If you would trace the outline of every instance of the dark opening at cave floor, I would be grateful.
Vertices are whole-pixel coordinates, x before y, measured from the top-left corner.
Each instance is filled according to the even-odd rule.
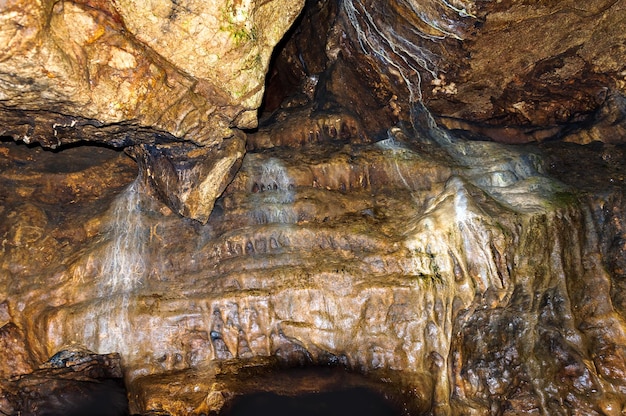
[[[244,369],[236,375],[232,374],[218,377],[219,382],[227,386],[229,391],[236,392],[221,409],[219,416],[239,416],[262,415],[334,416],[356,415],[363,416],[397,416],[420,415],[424,409],[414,408],[411,394],[402,385],[396,374],[391,373],[366,375],[333,366],[325,367],[309,367],[282,369],[254,368]]]
[[[241,416],[266,415],[285,416],[289,415],[312,416],[339,416],[350,415],[373,416],[398,416],[402,414],[376,393],[364,388],[350,388],[344,390],[314,393],[293,397],[280,395],[275,393],[263,392],[242,396],[236,399],[230,409],[224,412],[222,416]]]

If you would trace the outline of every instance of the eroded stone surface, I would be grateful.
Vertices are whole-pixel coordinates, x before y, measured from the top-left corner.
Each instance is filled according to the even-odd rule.
[[[466,132],[468,138],[480,137],[502,142],[523,143],[564,137],[582,144],[593,139],[608,142],[623,141],[624,110],[619,108],[625,94],[623,49],[624,34],[619,30],[626,17],[622,2],[598,0],[581,6],[574,2],[494,2],[384,1],[350,0],[337,5],[332,1],[320,0],[309,4],[300,30],[294,33],[277,60],[278,72],[269,74],[268,93],[284,97],[284,91],[300,91],[300,101],[306,101],[307,78],[317,77],[318,98],[312,108],[339,106],[360,117],[370,134],[380,133],[380,125],[393,125],[398,120],[412,120],[411,107],[421,100],[441,124]],[[590,131],[580,127],[600,120],[612,127]],[[269,99],[272,111],[279,104]],[[292,100],[282,104],[295,105]]]
[[[3,378],[30,371],[71,342],[100,354],[120,353],[134,413],[204,414],[221,409],[234,395],[253,388],[236,380],[238,374],[260,375],[277,366],[332,365],[371,375],[406,393],[413,414],[621,414],[626,402],[626,342],[624,265],[623,88],[620,54],[622,3],[571,3],[363,1],[313,1],[279,54],[269,82],[262,126],[246,138],[248,153],[242,161],[245,137],[232,128],[253,126],[249,107],[258,99],[256,68],[215,67],[203,48],[171,50],[172,39],[218,29],[214,42],[238,46],[247,58],[258,52],[253,43],[276,38],[254,18],[274,13],[273,4],[242,2],[226,3],[227,26],[217,26],[196,1],[162,7],[154,2],[135,9],[126,4],[59,2],[49,9],[15,1],[5,6],[3,32],[10,50],[28,51],[29,56],[8,55],[0,77],[5,93],[2,134],[31,138],[51,147],[86,138],[125,148],[137,159],[141,171],[123,154],[101,147],[75,147],[53,153],[4,141],[0,150],[0,342],[15,355],[0,366]],[[466,140],[435,127],[434,120],[463,132],[462,137],[521,142],[564,136],[574,142],[606,141],[606,146],[545,145],[542,150]],[[2,412],[14,412],[25,385],[3,383]],[[45,105],[28,107],[26,102],[44,91]],[[121,32],[123,21],[154,16]],[[50,70],[30,79],[28,70]],[[90,109],[85,113],[72,113],[73,106]],[[546,30],[554,37],[536,42]],[[71,44],[61,55],[59,41]],[[237,87],[252,89],[239,97]],[[191,54],[188,63],[177,52]]]
[[[623,181],[597,191],[590,185],[579,205],[568,187],[543,175],[545,167],[538,150],[508,148],[492,143],[467,143],[440,132],[422,140],[394,127],[389,139],[373,144],[352,145],[328,142],[295,149],[277,147],[248,153],[237,176],[217,202],[206,225],[179,217],[150,197],[140,181],[132,182],[131,164],[111,154],[98,165],[56,173],[60,184],[80,173],[98,171],[117,159],[122,180],[90,205],[90,196],[58,203],[74,209],[75,218],[54,217],[59,205],[49,203],[52,194],[39,186],[42,176],[10,176],[19,162],[29,171],[38,162],[63,158],[6,144],[3,180],[17,191],[3,197],[4,210],[22,213],[7,216],[3,224],[2,277],[8,317],[24,332],[33,361],[42,361],[68,343],[78,343],[97,353],[120,352],[125,367],[132,413],[199,414],[217,410],[245,388],[231,379],[244,368],[269,369],[279,366],[333,365],[383,378],[409,394],[413,413],[472,414],[547,412],[566,415],[569,409],[582,409],[587,414],[607,414],[624,406],[624,316],[618,290],[620,265],[613,236],[622,231],[607,212],[619,213]],[[558,150],[546,166],[558,172]],[[89,223],[74,221],[89,210]]]
[[[622,4],[598,0],[578,8],[574,3],[520,4],[513,2],[383,2],[349,1],[339,5],[327,0],[311,2],[297,32],[278,60],[270,85],[269,108],[275,108],[295,86],[314,78],[343,105],[363,116],[374,109],[385,112],[384,119],[407,118],[412,102],[421,99],[447,124],[504,141],[540,140],[563,133],[570,124],[590,120],[611,93],[624,94],[621,22],[625,19]],[[28,1],[7,3],[4,9],[3,112],[9,134],[53,145],[76,139],[75,126],[126,122],[155,128],[197,142],[213,144],[227,136],[232,126],[253,127],[256,118],[254,112],[261,102],[263,79],[272,49],[298,14],[303,2],[190,2],[180,3],[153,2],[137,7],[133,2],[98,2],[94,7],[80,2],[60,2],[50,9]],[[21,116],[37,120],[36,124],[14,119],[15,109],[35,111]],[[132,137],[127,143],[150,138]]]
[[[29,355],[29,350],[26,344],[26,340],[21,330],[12,322],[4,323],[0,328],[0,345],[5,354],[5,362],[1,368],[0,379],[6,379],[14,376],[28,373],[32,371],[33,364],[32,359]]]
[[[11,123],[2,130],[26,141],[37,141],[53,147],[75,139],[65,132],[88,122],[105,125],[129,122],[128,131],[135,127],[150,127],[196,143],[213,145],[230,136],[232,127],[253,127],[256,121],[255,111],[262,99],[265,75],[273,48],[299,13],[303,1],[235,2],[229,1],[199,2],[153,2],[138,4],[131,2],[56,2],[53,6],[26,0],[4,3],[0,12],[3,29],[0,33],[1,54],[0,75],[0,94],[4,122],[14,111],[27,110],[40,126],[28,128],[25,120]]]
[[[154,180],[157,195],[178,194],[162,198],[177,212],[205,221],[216,198],[233,176],[234,170],[243,155],[240,150],[223,151],[234,147],[230,143],[244,140],[239,129],[256,127],[257,111],[263,97],[265,76],[273,49],[301,11],[303,0],[241,1],[224,0],[216,1],[149,2],[67,1],[44,3],[28,0],[16,0],[0,4],[0,135],[53,148],[81,141],[93,141],[119,147],[138,145],[175,148],[160,154],[180,153],[180,146],[172,143],[185,142],[190,155],[179,155],[166,163],[147,165],[153,160],[144,158],[145,176],[167,177],[171,171],[159,172],[160,166],[176,166],[178,179],[165,184]],[[203,169],[186,170],[179,161],[183,156],[190,160],[199,159],[199,151],[208,159]],[[215,169],[209,172],[209,160]],[[188,199],[186,193],[197,194]]]
[[[248,148],[317,141],[320,134],[357,143],[382,139],[389,127],[402,120],[417,126],[434,121],[420,119],[416,111],[424,105],[441,125],[464,132],[465,138],[520,143],[558,138],[576,142],[622,142],[625,129],[623,33],[624,8],[621,2],[595,0],[581,8],[571,2],[556,3],[403,1],[311,0],[298,24],[278,51],[268,81],[263,124]],[[255,128],[272,50],[302,10],[303,0],[153,2],[137,5],[133,2],[56,2],[53,6],[18,0],[4,4],[0,14],[2,21],[0,79],[0,134],[51,147],[87,140],[123,147],[135,145],[165,147],[182,140],[217,150],[223,141],[241,135],[238,129]],[[184,198],[161,197],[176,212],[185,212],[208,211],[224,184],[232,180],[231,169],[219,169],[200,176],[173,160],[162,165],[177,165],[176,176],[192,178],[173,192],[181,196],[191,187],[209,200],[185,206]],[[279,123],[288,117],[298,121],[304,112],[311,120],[298,126]],[[160,165],[149,165],[152,174],[164,178],[172,172],[157,172]],[[240,157],[236,151],[224,156],[233,167]],[[154,194],[165,195],[169,190],[156,187]],[[204,221],[209,213],[189,216]],[[206,153],[211,160],[223,157]],[[178,148],[161,153],[179,153]]]
[[[146,144],[135,147],[129,151],[137,161],[141,172],[140,180],[174,211],[186,217],[206,223],[213,208],[215,200],[219,197],[230,182],[241,165],[242,160],[245,153],[245,136],[240,132],[232,137],[223,141],[219,146],[209,147],[199,147],[192,144],[180,143],[166,145]]]

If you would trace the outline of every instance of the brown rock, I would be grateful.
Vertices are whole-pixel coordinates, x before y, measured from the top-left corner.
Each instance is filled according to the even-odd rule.
[[[231,135],[231,126],[254,127],[256,108],[260,105],[264,88],[264,77],[272,50],[298,14],[302,5],[302,0],[236,3],[222,0],[206,8],[202,2],[190,0],[182,3],[156,2],[139,5],[132,2],[100,2],[94,5],[78,2],[61,2],[50,8],[28,0],[5,3],[0,12],[3,30],[0,34],[1,55],[0,74],[4,133],[53,147],[89,137],[79,130],[84,126],[118,125],[108,128],[128,132],[138,127],[150,127],[196,143],[212,145]],[[28,117],[36,121],[34,127],[27,128]],[[143,139],[131,137],[124,145]]]
[[[276,67],[290,75],[270,76],[268,88],[270,111],[275,107],[273,95],[297,90],[309,76],[316,75],[324,95],[319,97],[317,106],[328,108],[338,105],[361,118],[369,134],[380,134],[380,125],[391,125],[400,120],[416,122],[413,106],[422,101],[439,122],[449,128],[466,132],[468,138],[483,138],[510,143],[548,140],[570,134],[570,139],[583,142],[591,139],[577,136],[582,125],[617,119],[618,131],[623,131],[624,110],[617,104],[625,94],[623,48],[624,34],[617,29],[625,17],[621,4],[597,0],[582,7],[568,2],[551,3],[485,2],[464,1],[446,2],[409,0],[401,2],[383,1],[344,1],[337,9],[332,1],[316,1],[306,8],[305,16],[328,16],[333,25],[319,25],[304,18],[301,30],[294,32],[277,60]],[[613,132],[601,127],[591,133],[595,140],[611,142],[618,140]],[[318,45],[323,45],[327,56],[320,57]]]
[[[273,49],[300,12],[304,0],[286,0],[234,2],[229,0],[214,2],[208,7],[204,2],[194,0],[172,3],[166,1],[137,4],[133,2],[57,2],[52,8],[29,0],[7,2],[0,7],[0,88],[0,134],[54,148],[79,141],[97,141],[116,146],[143,144],[164,146],[164,142],[187,141],[213,149],[220,148],[223,139],[243,140],[233,128],[251,128],[257,125],[256,111],[262,102],[265,75]],[[244,153],[217,162],[222,152],[210,156],[216,168],[211,179],[202,174],[179,186],[197,188],[192,191],[180,188],[172,209],[206,221],[214,200],[232,178],[231,169]],[[167,195],[174,184],[170,183],[167,188],[157,191]],[[188,199],[182,195],[190,192],[198,195]],[[179,148],[168,153],[180,153]]]
[[[186,217],[206,223],[213,208],[215,200],[219,197],[230,182],[239,168],[245,152],[245,136],[240,133],[223,141],[220,146],[210,147],[199,147],[194,145],[181,143],[163,146],[146,144],[133,148],[131,152],[138,162],[142,174],[142,178],[159,198],[163,201],[174,211]]]
[[[517,1],[310,1],[300,21],[277,54],[260,127],[245,137],[237,128],[253,126],[260,82],[255,53],[267,65],[261,49],[279,38],[263,20],[285,2],[230,2],[209,11],[196,1],[133,5],[124,2],[58,3],[50,10],[12,2],[1,16],[10,24],[2,26],[9,50],[30,51],[30,56],[8,53],[0,65],[0,81],[21,89],[0,88],[7,97],[0,113],[6,135],[32,137],[49,147],[86,138],[127,148],[140,165],[139,180],[132,181],[136,167],[119,153],[109,157],[82,146],[53,153],[4,142],[0,148],[0,280],[0,311],[2,340],[23,369],[54,354],[42,368],[16,378],[5,368],[0,405],[2,413],[32,412],[85,398],[126,378],[132,413],[204,414],[221,410],[238,394],[263,390],[308,392],[324,384],[307,378],[295,386],[275,368],[326,366],[372,375],[401,393],[406,414],[618,414],[626,401],[624,377],[626,373],[624,150],[619,137],[586,147],[560,143],[518,148],[464,138],[515,142],[540,141],[567,134],[567,141],[597,141],[622,131],[624,104],[619,24],[624,13],[617,2],[523,4]],[[233,58],[232,65],[215,65],[209,46]],[[52,76],[28,79],[32,69],[48,68]],[[176,40],[196,37],[205,42],[197,48]],[[67,344],[85,345],[94,352],[65,348]],[[460,134],[436,128],[435,119]],[[215,12],[225,18],[226,26],[214,22]],[[283,11],[295,17],[297,3]],[[288,23],[272,16],[282,31]],[[39,108],[26,103],[43,99]]]
[[[0,379],[7,379],[13,376],[29,373],[33,370],[33,362],[23,333],[14,323],[6,323],[0,327],[0,348],[4,353],[4,358],[0,370]]]
[[[39,415],[56,414],[79,415],[89,414],[98,415],[121,415],[128,414],[128,406],[125,391],[121,382],[120,358],[117,354],[99,355],[83,350],[72,349],[59,352],[37,370],[31,373],[12,380],[2,385],[2,395],[6,401],[0,401],[0,409],[6,409],[17,414]]]
[[[610,304],[610,285],[600,263],[589,262],[598,246],[577,236],[588,226],[583,212],[562,186],[539,173],[537,156],[492,143],[443,142],[439,145],[411,142],[407,132],[393,128],[389,139],[373,144],[314,143],[294,148],[276,146],[247,154],[238,173],[215,204],[205,225],[165,213],[160,205],[136,183],[121,193],[107,211],[95,211],[99,229],[67,251],[65,263],[50,265],[35,256],[28,270],[42,270],[51,278],[38,280],[37,286],[13,283],[12,299],[23,302],[24,313],[10,317],[22,325],[34,355],[44,357],[74,341],[100,353],[119,352],[124,360],[133,413],[165,411],[198,414],[223,406],[244,385],[220,385],[220,377],[232,377],[248,365],[262,374],[275,366],[335,365],[366,373],[375,372],[410,392],[415,410],[457,414],[467,408],[511,414],[548,410],[560,400],[588,412],[605,405],[605,385],[618,385],[623,327]],[[144,146],[140,149],[151,164],[175,160],[192,172],[212,172],[211,162],[200,154],[197,167],[171,155],[163,161],[157,151],[172,152],[175,147]],[[194,154],[186,147],[180,154]]]

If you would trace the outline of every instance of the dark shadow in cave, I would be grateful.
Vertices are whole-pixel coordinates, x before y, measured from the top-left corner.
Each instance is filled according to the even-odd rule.
[[[68,382],[64,388],[49,397],[44,398],[39,404],[40,410],[36,413],[41,416],[126,416],[130,415],[126,391],[122,383],[116,380],[105,380],[101,382],[85,381],[76,381],[73,383]]]
[[[303,416],[342,416],[349,415],[372,416],[398,416],[402,414],[377,393],[365,388],[356,387],[341,390],[307,394],[296,396],[286,396],[268,392],[255,393],[238,397],[234,402],[229,410],[223,413],[222,416],[251,416],[261,415],[290,416],[294,415]]]
[[[300,14],[289,29],[278,43],[273,49],[267,73],[265,79],[265,89],[261,105],[258,110],[258,116],[260,120],[267,116],[277,109],[285,98],[297,92],[299,86],[302,82],[304,78],[304,73],[297,74],[298,70],[294,68],[294,72],[290,71],[279,70],[277,62],[284,51],[288,43],[292,42],[294,35],[300,31],[302,22],[309,2],[307,2]]]
[[[320,100],[319,93],[315,99],[311,96],[306,97],[304,91],[307,87],[308,78],[322,76],[328,69],[328,59],[326,55],[326,44],[328,32],[336,17],[337,11],[337,0],[307,0],[300,14],[278,44],[274,48],[265,81],[265,91],[261,105],[258,110],[259,119],[262,125],[274,112],[282,107],[305,106]]]
[[[237,374],[219,376],[227,391],[234,393],[221,410],[218,416],[245,416],[270,414],[276,416],[290,415],[307,416],[342,416],[349,415],[372,416],[417,416],[422,414],[429,405],[427,397],[416,396],[404,388],[397,373],[391,372],[364,375],[338,364],[322,365],[288,366],[284,363],[276,367],[254,367],[240,370]]]
[[[372,57],[360,49],[357,41],[352,36],[347,18],[339,0],[307,0],[302,12],[274,50],[266,76],[264,97],[258,112],[258,127],[248,131],[247,151],[252,152],[273,147],[285,147],[300,148],[320,143],[361,144],[386,139],[388,128],[400,122],[410,120],[408,106],[398,104],[393,87],[395,81],[380,73]]]
[[[66,173],[78,172],[103,163],[118,157],[124,153],[123,149],[96,142],[81,141],[65,145],[52,149],[43,147],[37,142],[27,144],[22,141],[18,141],[9,136],[0,136],[0,146],[5,146],[4,156],[12,159],[16,166],[46,173]]]

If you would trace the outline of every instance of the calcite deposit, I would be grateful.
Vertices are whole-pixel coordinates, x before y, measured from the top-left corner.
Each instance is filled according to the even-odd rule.
[[[82,147],[55,154],[5,143],[3,186],[15,190],[4,198],[2,270],[7,327],[20,327],[24,335],[12,351],[26,351],[23,368],[34,367],[70,344],[102,354],[117,352],[122,356],[132,413],[198,414],[217,411],[235,395],[260,389],[237,378],[242,368],[257,368],[248,379],[280,366],[336,366],[391,381],[409,414],[513,414],[541,412],[564,415],[577,408],[584,414],[608,414],[623,407],[625,326],[619,294],[621,247],[614,244],[623,233],[623,178],[614,172],[614,182],[582,194],[546,174],[546,169],[560,173],[562,150],[518,149],[487,143],[467,143],[444,134],[412,138],[400,129],[391,129],[390,138],[374,144],[318,144],[299,149],[279,148],[248,153],[235,179],[218,200],[206,225],[179,217],[147,193],[144,183],[133,179],[134,167],[124,155],[103,150],[96,166],[85,165]],[[38,172],[64,158],[77,161],[75,169],[57,173],[54,183],[41,187],[41,175],[15,175],[16,169]],[[98,194],[82,189],[64,200],[53,200],[76,179],[93,174],[102,179]],[[110,172],[116,166],[117,187],[104,187],[103,169]]]
[[[621,2],[594,0],[579,8],[575,2],[539,3],[453,1],[406,1],[311,0],[301,16],[304,0],[143,2],[117,1],[40,3],[30,0],[5,2],[0,10],[0,133],[53,148],[78,141],[94,141],[120,147],[144,144],[163,151],[158,160],[168,158],[167,144],[182,141],[208,148],[197,152],[188,144],[188,152],[225,160],[215,169],[183,173],[185,167],[173,160],[182,178],[172,181],[161,166],[141,165],[157,196],[173,192],[179,197],[162,199],[175,211],[204,222],[215,199],[205,202],[186,190],[201,187],[200,196],[219,195],[242,159],[238,150],[226,155],[221,141],[241,136],[239,130],[256,128],[266,85],[268,92],[261,113],[278,108],[308,112],[312,119],[347,116],[357,123],[360,139],[380,135],[397,121],[424,122],[415,119],[414,107],[425,104],[439,123],[464,133],[465,137],[520,143],[563,137],[572,142],[620,142],[624,132],[624,33],[619,29],[626,16]],[[297,18],[298,24],[275,53],[274,48]],[[315,125],[305,123],[303,135],[315,130]],[[596,129],[581,128],[589,124],[598,125]]]
[[[317,0],[128,2],[124,1],[41,2],[18,0],[0,3],[0,349],[0,414],[69,414],[95,408],[112,415],[229,415],[243,395],[276,394],[309,401],[315,392],[346,394],[358,388],[384,398],[401,415],[619,415],[626,412],[626,276],[625,121],[623,1],[527,2]]]

